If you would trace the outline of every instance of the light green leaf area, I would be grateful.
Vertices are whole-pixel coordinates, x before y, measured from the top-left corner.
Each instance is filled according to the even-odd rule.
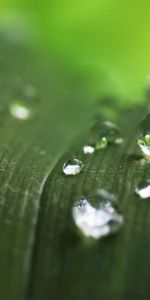
[[[53,53],[56,57],[60,59],[66,69],[72,70],[85,76],[89,92],[93,94],[104,93],[112,93],[121,95],[127,101],[140,101],[144,90],[147,78],[150,72],[150,60],[149,56],[150,50],[149,33],[150,23],[149,16],[150,6],[149,1],[117,1],[110,0],[106,1],[102,0],[86,1],[45,1],[41,2],[33,1],[5,1],[1,0],[1,25],[9,24],[12,29],[11,23],[16,26],[16,35],[23,26],[32,46],[37,48],[37,51],[45,51],[49,57]]]

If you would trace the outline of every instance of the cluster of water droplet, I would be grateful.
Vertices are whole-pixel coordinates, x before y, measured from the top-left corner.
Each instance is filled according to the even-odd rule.
[[[118,136],[119,131],[116,125],[108,121],[102,122],[102,123],[98,121],[92,127],[90,140],[92,140],[92,143],[88,143],[83,146],[83,153],[86,154],[93,154],[96,150],[100,150],[106,148],[109,143],[114,143],[119,144],[123,142],[123,139],[119,137]],[[72,158],[74,159],[70,159],[64,163],[63,168],[63,173],[66,175],[76,175],[80,173],[83,169],[84,165],[81,161],[76,158]]]
[[[102,122],[102,123],[98,121],[92,126],[90,139],[94,143],[88,143],[83,146],[83,153],[86,154],[93,154],[95,150],[98,150],[106,148],[109,143],[114,143],[118,144],[123,142],[123,139],[119,137],[119,131],[116,125],[108,121]],[[66,161],[63,166],[63,173],[66,175],[75,175],[79,174],[82,170],[84,166],[84,165],[81,161],[76,158],[73,158]]]
[[[117,126],[111,122],[110,121],[106,121],[102,122],[99,120],[97,120],[94,124],[91,129],[91,133],[90,138],[89,137],[90,142],[86,144],[83,148],[84,155],[85,154],[90,154],[94,153],[95,150],[100,150],[104,149],[110,144],[120,144],[123,142],[123,138],[119,137],[119,131]]]
[[[98,189],[92,196],[88,197],[83,197],[73,204],[72,209],[72,213],[73,219],[76,225],[80,230],[84,236],[91,237],[95,239],[98,239],[102,237],[113,233],[119,230],[119,229],[123,223],[123,215],[119,212],[116,197],[113,195],[102,189]],[[123,142],[123,139],[119,135],[119,131],[116,125],[108,121],[102,122],[97,121],[91,129],[90,142],[83,146],[83,154],[93,154],[97,150],[105,149],[109,144],[119,144]],[[84,166],[83,162],[76,158],[72,158],[64,163],[63,168],[63,173],[66,175],[77,175],[83,170]]]
[[[115,196],[102,189],[98,189],[93,195],[82,197],[75,202],[72,207],[72,213],[73,219],[76,225],[85,237],[90,237],[97,239],[109,235],[119,230],[123,223],[123,215],[119,212],[117,201]],[[91,130],[91,135],[90,142],[83,146],[83,154],[93,154],[97,150],[105,149],[109,144],[120,144],[123,142],[123,138],[119,136],[119,131],[116,125],[110,122],[106,121],[101,123],[97,121],[94,125]],[[137,138],[137,143],[145,157],[150,157],[150,114],[148,114],[142,122],[140,128]],[[63,167],[64,174],[69,175],[77,175],[84,169],[84,165],[81,161],[76,158],[66,161]],[[136,194],[140,196],[140,198],[145,199],[150,198],[150,177],[143,180],[135,190]]]

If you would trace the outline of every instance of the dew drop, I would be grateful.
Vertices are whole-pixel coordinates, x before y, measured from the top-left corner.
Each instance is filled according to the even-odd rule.
[[[83,164],[80,160],[76,159],[71,159],[67,161],[66,161],[63,166],[63,173],[66,175],[75,175],[79,174],[82,170],[84,166]]]
[[[137,143],[144,155],[148,156],[149,158],[150,156],[150,114],[148,114],[141,123],[140,126],[139,132],[137,138]]]
[[[124,141],[125,140],[121,137],[119,137],[115,139],[115,144],[119,144],[118,145],[123,143]]]
[[[135,189],[135,193],[141,197],[139,198],[145,199],[150,198],[150,179],[146,179],[145,181],[141,182],[137,188]]]
[[[149,140],[150,136],[148,135],[144,136],[139,138],[137,138],[137,142],[140,148],[143,153],[144,154],[149,157],[150,155],[150,142]]]
[[[14,117],[21,120],[26,120],[31,118],[32,116],[32,111],[28,105],[24,105],[26,104],[22,101],[13,101],[15,102],[11,103],[10,108],[10,114]]]
[[[93,140],[94,141],[96,150],[98,150],[106,148],[110,143],[119,144],[123,142],[123,140],[119,135],[119,131],[117,126],[113,123],[109,121],[99,122],[101,121],[97,120],[91,130],[91,140]]]
[[[105,149],[107,147],[108,143],[107,139],[104,137],[103,137],[97,141],[95,145],[96,150]]]
[[[84,155],[85,154],[90,154],[94,153],[95,149],[94,146],[90,145],[85,145],[83,148]]]
[[[117,207],[117,202],[115,196],[102,189],[100,189],[92,196],[90,200],[86,197],[81,198],[80,200],[73,205],[72,210],[73,219],[76,225],[80,230],[85,237],[91,237],[95,239],[98,239],[104,236],[107,236],[116,232],[117,232],[123,223],[123,216],[119,211]]]

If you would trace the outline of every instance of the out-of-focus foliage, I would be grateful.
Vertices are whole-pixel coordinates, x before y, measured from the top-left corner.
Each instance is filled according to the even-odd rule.
[[[150,74],[150,41],[149,37],[150,29],[150,20],[149,16],[150,8],[150,2],[147,0],[142,1],[118,0],[85,0],[70,1],[68,0],[51,1],[19,0],[10,1],[1,0],[0,8],[1,26],[8,22],[11,27],[14,26],[17,30],[24,27],[28,37],[27,39],[39,50],[46,51],[48,55],[53,53],[62,60],[66,67],[74,70],[74,72],[79,72],[86,77],[89,89],[93,94],[97,93],[108,92],[121,94],[131,101],[133,99],[138,100],[136,96],[140,97],[145,84],[146,77]]]
[[[148,202],[137,199],[134,193],[141,177],[145,175],[149,166],[136,156],[136,131],[138,123],[148,109],[147,105],[135,105],[134,109],[122,109],[123,105],[109,97],[94,106],[92,101],[105,94],[119,94],[119,100],[125,99],[129,103],[132,99],[137,101],[144,87],[145,78],[149,73],[149,23],[149,11],[150,5],[148,1],[110,0],[77,1],[51,0],[44,1],[32,0],[0,0],[0,125],[0,185],[1,189],[0,198],[0,299],[69,299],[73,298],[84,299],[90,298],[137,299],[149,298],[150,258],[149,254],[150,250],[149,236],[150,228]],[[70,208],[71,202],[78,193],[82,195],[86,191],[95,188],[97,184],[118,196],[125,219],[125,223],[119,235],[109,240],[102,241],[90,245],[70,234],[71,222]],[[68,150],[71,140],[87,131],[95,108],[97,117],[114,121],[118,124],[124,141],[120,146],[112,145],[89,158],[82,153],[82,142],[78,138],[73,147]],[[85,167],[79,177],[65,178],[62,173],[63,163],[71,156],[76,156],[83,161]],[[21,120],[12,108],[16,103],[24,103],[33,114],[31,119]],[[51,170],[64,150],[66,154],[53,171]]]

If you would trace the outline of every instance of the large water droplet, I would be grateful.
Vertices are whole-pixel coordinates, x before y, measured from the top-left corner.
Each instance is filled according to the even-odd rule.
[[[75,175],[79,174],[82,170],[84,166],[83,164],[80,160],[76,159],[71,159],[67,161],[66,161],[63,166],[63,171],[65,175]]]
[[[140,198],[145,199],[150,198],[150,179],[147,179],[145,180],[139,184],[139,185],[135,190],[136,194],[140,196]]]
[[[75,203],[72,208],[72,213],[74,221],[77,226],[84,235],[96,239],[109,235],[119,230],[119,229],[123,223],[123,218],[122,214],[118,211],[117,205],[116,198],[111,194],[104,190],[100,189],[93,196],[90,200],[85,197],[80,199],[79,202]]]
[[[137,142],[141,150],[146,156],[150,156],[150,114],[148,114],[141,123],[140,126],[140,128],[137,139]]]
[[[31,118],[32,116],[32,112],[31,108],[22,101],[15,101],[11,103],[10,108],[10,112],[12,116],[18,119],[22,120],[26,120]]]

